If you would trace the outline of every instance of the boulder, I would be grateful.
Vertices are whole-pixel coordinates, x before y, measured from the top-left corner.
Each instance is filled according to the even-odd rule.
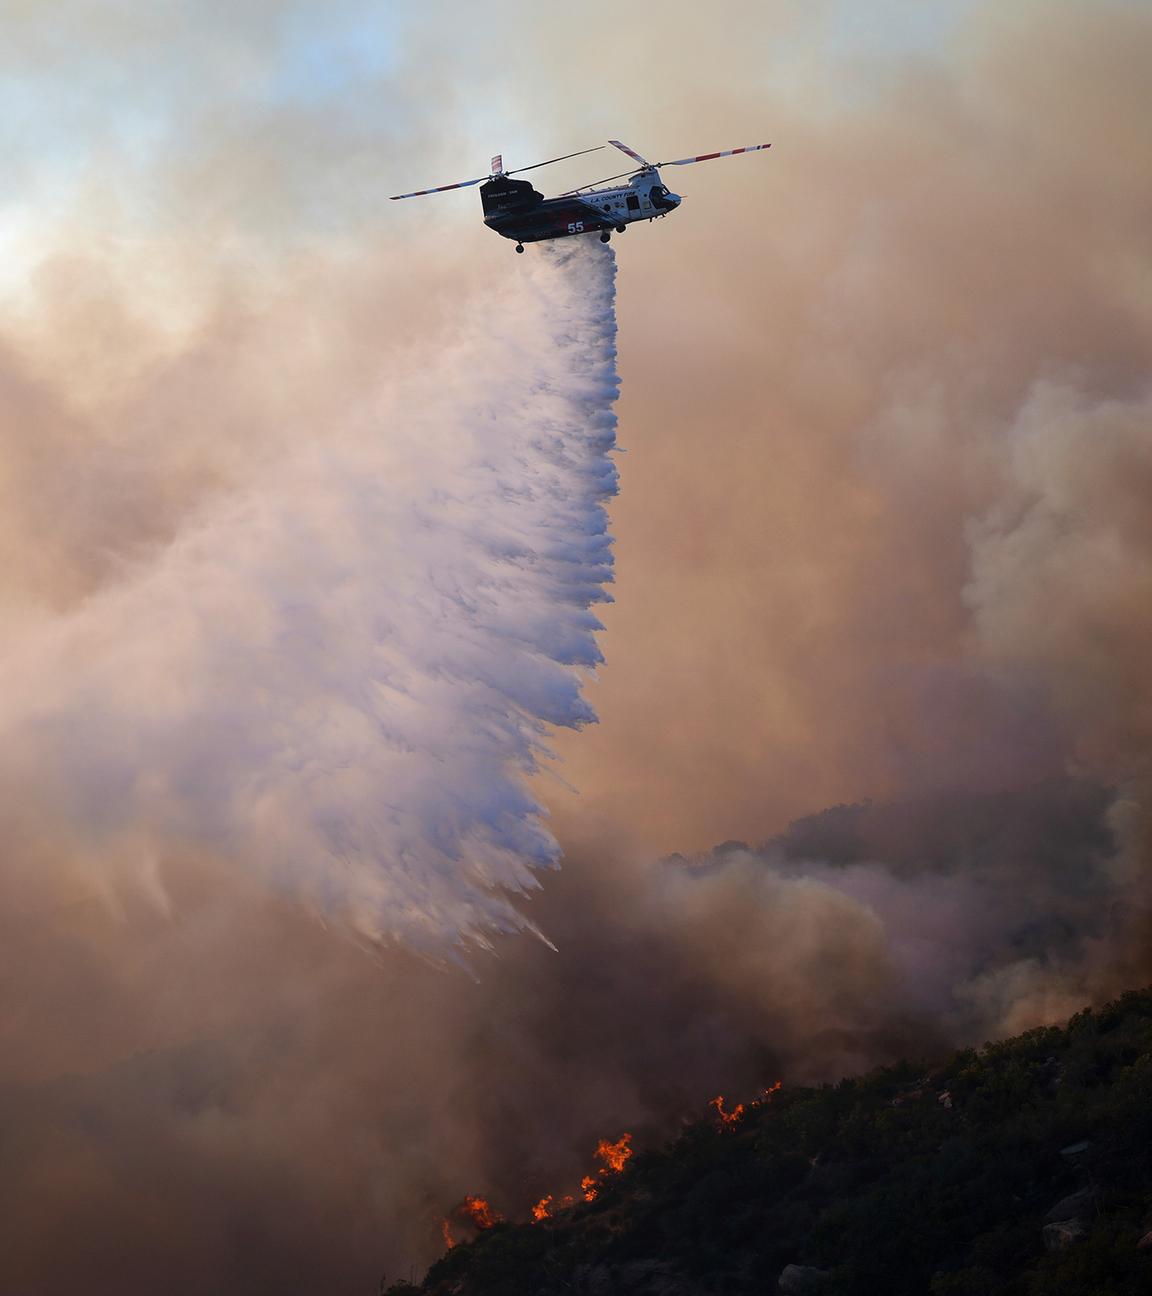
[[[788,1264],[778,1278],[778,1289],[782,1296],[821,1296],[829,1291],[831,1274],[816,1267]]]
[[[573,1290],[581,1296],[615,1296],[615,1286],[610,1270],[604,1265],[580,1265],[573,1274]]]
[[[624,1265],[616,1271],[616,1289],[624,1296],[690,1296],[690,1289],[670,1263],[653,1260],[641,1260]]]
[[[856,1184],[860,1177],[858,1169],[854,1164],[845,1162],[832,1162],[813,1165],[808,1172],[805,1181],[805,1187],[818,1192],[834,1194],[847,1192]]]
[[[894,1107],[898,1107],[906,1103],[920,1099],[924,1094],[924,1089],[917,1089],[907,1090],[897,1094],[890,1103]]]
[[[1089,1151],[1092,1145],[1090,1141],[1085,1140],[1065,1147],[1060,1150],[1060,1155],[1071,1160],[1074,1160],[1082,1156]]]
[[[1046,1223],[1056,1223],[1076,1219],[1086,1218],[1092,1213],[1093,1197],[1092,1188],[1083,1188],[1057,1202],[1044,1216]]]
[[[655,1260],[642,1260],[619,1266],[612,1266],[593,1264],[579,1266],[574,1273],[571,1288],[566,1288],[579,1296],[698,1296],[698,1290],[668,1262]]]
[[[1087,1227],[1081,1219],[1071,1219],[1047,1224],[1043,1227],[1043,1241],[1046,1250],[1050,1252],[1060,1252],[1068,1249],[1085,1238],[1088,1233]]]

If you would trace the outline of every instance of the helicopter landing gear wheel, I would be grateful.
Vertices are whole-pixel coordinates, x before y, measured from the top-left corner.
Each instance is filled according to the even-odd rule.
[[[610,240],[610,232],[606,230],[600,233],[600,241],[603,243],[608,243]]]
[[[626,225],[620,224],[615,227],[615,232],[618,234],[623,234],[626,230]]]
[[[518,254],[522,254],[525,250],[523,244],[517,243],[515,250]]]

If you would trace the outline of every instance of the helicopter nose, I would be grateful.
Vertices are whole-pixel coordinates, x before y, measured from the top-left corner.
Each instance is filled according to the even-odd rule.
[[[669,192],[666,199],[671,203],[673,207],[678,207],[682,201],[682,197],[676,193]]]

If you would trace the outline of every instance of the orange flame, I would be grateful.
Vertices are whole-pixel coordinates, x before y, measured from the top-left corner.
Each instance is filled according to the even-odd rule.
[[[450,1250],[455,1247],[456,1243],[452,1235],[449,1220],[446,1218],[442,1220],[441,1229],[444,1242],[447,1250]]]
[[[541,1223],[552,1218],[557,1211],[569,1209],[576,1204],[576,1198],[572,1195],[565,1195],[557,1200],[553,1195],[549,1194],[543,1198],[531,1208],[532,1222]]]
[[[455,1212],[481,1231],[490,1228],[503,1219],[492,1207],[487,1200],[479,1196],[467,1195]]]
[[[599,1193],[601,1181],[613,1175],[620,1174],[633,1154],[631,1146],[632,1135],[626,1132],[615,1142],[605,1139],[599,1141],[595,1155],[601,1164],[595,1175],[585,1175],[580,1183],[586,1203],[595,1200]]]
[[[709,1105],[715,1108],[721,1123],[721,1128],[730,1128],[737,1124],[745,1110],[744,1103],[739,1103],[730,1111],[726,1111],[724,1107],[724,1100],[721,1094],[710,1101]]]
[[[763,1096],[760,1102],[767,1102],[771,1101],[772,1097],[782,1089],[782,1081],[778,1080],[770,1087],[763,1090]]]
[[[620,1174],[633,1153],[630,1146],[632,1137],[631,1133],[624,1133],[615,1143],[603,1139],[598,1143],[596,1154],[597,1159],[603,1164],[599,1172],[602,1177],[609,1173]]]

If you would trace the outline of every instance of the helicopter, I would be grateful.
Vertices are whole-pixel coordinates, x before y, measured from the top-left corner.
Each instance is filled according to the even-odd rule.
[[[391,197],[395,201],[479,185],[485,225],[505,238],[516,240],[516,253],[524,253],[524,244],[597,232],[601,242],[608,243],[613,231],[622,234],[632,222],[662,218],[679,207],[683,199],[663,185],[659,167],[680,166],[767,149],[771,144],[760,144],[694,156],[668,162],[651,163],[620,140],[607,142],[640,164],[638,168],[547,199],[527,181],[510,178],[521,173],[603,149],[602,145],[509,171],[504,170],[502,155],[493,156],[488,176]],[[626,183],[608,188],[596,187],[620,180]]]

